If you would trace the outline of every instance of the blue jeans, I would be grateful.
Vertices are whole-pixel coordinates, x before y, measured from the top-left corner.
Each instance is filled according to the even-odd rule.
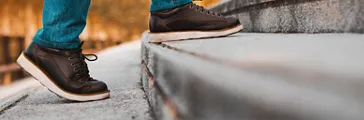
[[[36,34],[32,41],[42,46],[59,49],[74,49],[79,47],[80,41],[79,36],[83,30],[86,24],[87,15],[90,4],[90,0],[44,0],[43,17],[42,19],[43,23],[43,27]],[[192,0],[152,0],[152,5],[151,3],[150,11],[156,11],[168,9],[183,5],[192,2]]]

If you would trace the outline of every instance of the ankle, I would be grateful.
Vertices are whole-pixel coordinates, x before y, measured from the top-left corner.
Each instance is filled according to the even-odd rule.
[[[159,12],[172,9],[176,8],[192,3],[192,0],[180,0],[176,2],[174,1],[173,1],[169,3],[165,2],[161,3],[157,3],[153,2],[151,6],[150,11],[151,13],[155,12]]]
[[[42,39],[36,36],[33,39],[33,43],[35,43],[40,46],[48,48],[63,50],[71,49],[75,49],[79,48],[80,44],[80,42],[79,41],[75,42],[56,42],[45,40]]]

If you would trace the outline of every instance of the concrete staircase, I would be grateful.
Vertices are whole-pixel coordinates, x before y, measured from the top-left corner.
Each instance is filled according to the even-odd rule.
[[[364,15],[364,1],[359,0],[231,0],[211,8],[226,15],[239,17],[245,28],[244,33],[222,38],[155,43],[150,43],[148,37],[144,35],[142,46],[142,84],[152,108],[157,118],[163,120],[364,120],[364,53]]]
[[[239,17],[241,21],[245,26],[245,32],[253,32],[276,33],[328,33],[339,32],[364,33],[364,0],[230,0],[211,9],[221,12],[225,15],[229,15]]]
[[[156,112],[158,117],[163,120],[252,120],[360,120],[364,119],[364,84],[364,54],[360,52],[364,50],[364,35],[354,34],[321,34],[317,35],[301,34],[251,34],[245,33],[229,37],[204,40],[169,42],[158,44],[149,43],[146,39],[143,44],[143,87],[148,97],[152,107]]]

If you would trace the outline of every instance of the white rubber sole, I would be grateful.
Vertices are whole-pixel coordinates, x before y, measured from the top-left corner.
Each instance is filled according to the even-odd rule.
[[[64,91],[51,81],[49,77],[45,74],[37,67],[22,54],[21,54],[17,61],[18,64],[25,70],[29,73],[36,79],[44,86],[46,87],[52,92],[56,94],[61,97],[71,100],[76,101],[92,101],[104,99],[108,98],[110,95],[110,93],[109,92],[97,94],[87,95],[80,95],[74,94]]]
[[[148,38],[150,41],[151,42],[162,42],[173,41],[182,40],[193,39],[206,38],[210,38],[226,36],[239,32],[242,30],[243,30],[243,25],[238,25],[238,26],[228,29],[224,30],[214,31],[195,31],[179,32],[175,32],[157,33],[148,33]]]

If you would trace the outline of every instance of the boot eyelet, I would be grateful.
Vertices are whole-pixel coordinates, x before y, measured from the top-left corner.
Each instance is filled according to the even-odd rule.
[[[72,60],[71,56],[70,58],[69,56],[68,60]]]
[[[79,71],[75,68],[72,70],[75,72]]]
[[[71,66],[75,66],[75,64],[71,63]]]

